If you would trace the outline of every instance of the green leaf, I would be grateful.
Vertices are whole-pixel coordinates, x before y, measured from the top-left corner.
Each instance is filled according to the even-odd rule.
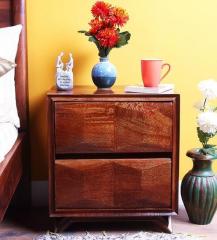
[[[119,48],[127,44],[128,44],[129,38],[130,40],[131,34],[127,31],[119,33],[119,40],[116,45],[116,46],[114,47]]]
[[[97,41],[95,37],[91,36],[88,38],[88,41],[96,43],[96,41]]]
[[[93,36],[88,32],[86,32],[85,35],[88,36]]]
[[[79,30],[81,31],[78,31],[78,33],[83,33],[87,36],[91,36],[91,34],[87,31],[83,30]]]
[[[213,148],[217,145],[212,144],[208,144],[207,143],[206,148]]]
[[[217,107],[215,107],[211,110],[216,111],[217,111]]]
[[[83,30],[79,30],[78,33],[86,33],[88,31]]]
[[[112,49],[113,48],[106,48],[105,52],[106,56],[108,56],[110,52]]]
[[[201,131],[199,127],[197,127],[197,132],[199,140],[202,144],[205,149],[210,138],[214,136],[213,134],[203,133],[205,132]]]
[[[211,155],[215,155],[216,154],[216,150],[214,148],[211,148],[207,149],[207,154]]]
[[[109,48],[100,47],[99,45],[99,54],[97,54],[101,57],[107,57],[109,53]]]
[[[200,149],[200,153],[204,154],[205,155],[217,156],[216,152],[216,148],[211,148],[213,147],[209,148],[204,148]]]

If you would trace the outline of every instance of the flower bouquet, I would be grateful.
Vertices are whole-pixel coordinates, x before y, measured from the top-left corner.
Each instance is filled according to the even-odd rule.
[[[208,144],[209,140],[214,137],[217,133],[217,107],[212,107],[209,103],[209,101],[217,98],[217,81],[210,79],[209,80],[205,80],[200,82],[198,86],[203,96],[203,100],[195,104],[195,106],[199,111],[199,113],[197,119],[197,125],[198,123],[197,132],[199,140],[202,144],[202,148],[198,149],[200,153],[206,155],[208,154],[217,157],[216,152],[216,145]]]
[[[209,80],[205,80],[200,82],[198,86],[203,95],[203,99],[198,103],[194,106],[200,111],[197,118],[197,132],[199,140],[202,144],[202,147],[190,150],[186,153],[188,157],[192,158],[193,162],[193,167],[184,177],[182,181],[181,190],[181,194],[190,222],[201,225],[209,224],[214,216],[217,206],[217,179],[214,172],[212,170],[212,160],[217,158],[216,150],[216,146],[208,143],[210,139],[214,137],[217,133],[217,116],[216,107],[210,105],[209,101],[213,99],[217,98],[217,81],[211,79]]]
[[[89,31],[82,30],[78,33],[83,33],[87,36],[89,41],[95,43],[99,51],[99,57],[107,57],[112,48],[119,48],[122,46],[127,44],[129,39],[131,35],[128,31],[120,32],[120,27],[123,27],[129,19],[129,17],[127,13],[124,9],[119,7],[115,7],[108,3],[101,1],[97,1],[92,7],[91,11],[94,18],[89,22],[90,27]]]
[[[92,72],[92,78],[95,85],[99,88],[110,88],[114,83],[116,79],[116,69],[113,64],[108,61],[108,56],[110,52],[113,48],[119,48],[127,44],[131,36],[128,31],[121,32],[120,28],[124,26],[129,19],[129,17],[127,13],[124,9],[119,7],[115,7],[110,4],[103,1],[97,1],[92,7],[91,12],[94,18],[89,22],[90,28],[88,31],[82,30],[78,32],[87,35],[89,41],[94,43],[99,51],[98,55],[100,56],[100,62],[93,67]]]

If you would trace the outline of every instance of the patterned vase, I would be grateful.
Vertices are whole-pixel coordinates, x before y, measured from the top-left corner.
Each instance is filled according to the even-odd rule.
[[[200,153],[198,149],[194,149],[187,152],[187,156],[191,157],[193,161],[193,166],[192,170],[187,173],[183,179],[181,187],[181,195],[189,218],[190,222],[201,225],[209,224],[211,221],[216,211],[217,205],[217,178],[212,170],[212,161],[214,158],[210,155],[204,155]]]
[[[107,89],[111,87],[115,82],[116,78],[116,69],[114,65],[109,62],[108,57],[100,57],[100,62],[95,65],[92,70],[92,79],[94,83],[97,87],[102,89],[103,88]]]

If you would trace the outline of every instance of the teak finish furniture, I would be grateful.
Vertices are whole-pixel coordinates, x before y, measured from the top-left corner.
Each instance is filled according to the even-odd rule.
[[[73,221],[112,220],[145,220],[149,217],[157,217],[169,225],[168,217],[176,214],[178,210],[178,179],[179,157],[179,94],[136,94],[124,93],[123,88],[115,88],[108,91],[102,91],[89,87],[76,87],[70,92],[58,92],[54,89],[48,92],[48,119],[49,141],[49,205],[51,217],[69,217]]]
[[[19,182],[20,182],[19,187],[16,193],[17,198],[15,204],[20,207],[26,206],[30,204],[30,191],[29,168],[30,162],[27,148],[28,130],[28,85],[27,62],[26,32],[26,11],[25,0],[0,0],[0,27],[6,27],[18,24],[22,24],[23,28],[20,37],[16,60],[17,66],[15,72],[16,100],[21,125],[18,137],[14,145],[3,161],[0,164],[0,222],[1,222],[10,203]]]

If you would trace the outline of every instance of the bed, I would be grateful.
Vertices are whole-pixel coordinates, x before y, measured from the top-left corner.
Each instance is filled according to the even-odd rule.
[[[0,0],[0,28],[20,24],[23,26],[19,41],[16,59],[15,79],[16,99],[17,108],[20,121],[20,126],[17,138],[11,149],[0,163],[0,223],[3,219],[6,211],[16,191],[16,204],[20,202],[24,205],[28,204],[30,191],[29,190],[30,183],[29,178],[28,136],[28,107],[27,72],[27,59],[26,36],[26,23],[25,0]]]

